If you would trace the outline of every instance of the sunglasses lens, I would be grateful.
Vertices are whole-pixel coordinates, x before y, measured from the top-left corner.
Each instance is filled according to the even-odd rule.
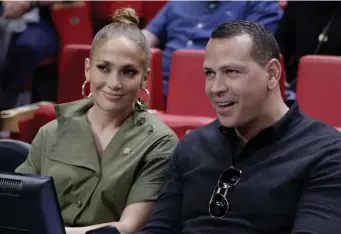
[[[241,175],[241,171],[235,168],[228,168],[223,174],[221,178],[221,181],[230,185],[228,186],[233,186],[239,182]]]
[[[215,194],[212,199],[210,203],[210,212],[211,216],[216,217],[224,217],[228,211],[229,205],[227,201],[223,196],[219,194]]]

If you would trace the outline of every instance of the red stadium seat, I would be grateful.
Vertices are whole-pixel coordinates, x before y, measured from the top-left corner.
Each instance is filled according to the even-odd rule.
[[[55,3],[52,7],[52,18],[56,27],[58,31],[61,49],[64,45],[73,44],[91,44],[93,35],[90,11],[90,7],[88,2],[77,2],[79,1],[71,3]]]
[[[19,139],[25,142],[30,143],[31,143],[37,133],[42,126],[51,121],[55,119],[55,113],[54,106],[51,104],[44,104],[40,105],[39,109],[35,111],[33,117],[24,118],[19,121],[19,128],[20,134]]]
[[[152,48],[151,50],[151,54],[150,63],[151,73],[148,79],[147,84],[147,89],[149,90],[151,97],[151,101],[149,107],[151,109],[155,109],[160,111],[164,111],[164,99],[163,86],[162,79],[163,81],[162,66],[162,52],[161,50],[156,48]]]
[[[58,78],[58,82],[57,103],[61,103],[73,101],[78,100],[83,98],[81,93],[81,89],[82,85],[85,80],[84,69],[84,63],[86,58],[89,57],[91,45],[73,44],[64,47],[62,51],[60,61]]]
[[[216,117],[215,111],[205,93],[205,76],[202,67],[204,59],[204,50],[197,50],[181,49],[175,51],[172,56],[170,72],[166,113],[170,114],[181,115]]]
[[[302,111],[312,117],[323,121],[333,126],[337,126],[341,127],[341,56],[308,55],[301,58],[299,63],[296,93],[296,97]]]
[[[110,19],[114,12],[118,9],[124,7],[130,7],[134,9],[138,14],[140,14],[142,6],[142,2],[140,1],[93,1],[95,2],[91,2],[92,12],[94,17],[98,19]]]

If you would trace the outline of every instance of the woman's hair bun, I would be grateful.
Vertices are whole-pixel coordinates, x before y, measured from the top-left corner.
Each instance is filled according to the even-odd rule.
[[[115,11],[112,17],[112,22],[115,23],[125,25],[134,25],[138,27],[139,23],[139,19],[134,9],[129,7],[125,8],[120,8]]]

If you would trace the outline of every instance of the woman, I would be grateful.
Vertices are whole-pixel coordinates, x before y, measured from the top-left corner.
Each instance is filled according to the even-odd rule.
[[[169,161],[169,157],[177,143],[177,139],[173,132],[158,119],[146,111],[146,107],[141,99],[136,99],[140,88],[148,93],[145,87],[147,78],[150,72],[148,68],[149,54],[149,48],[146,39],[138,28],[138,20],[132,9],[126,8],[116,11],[111,24],[106,26],[98,32],[93,41],[90,57],[85,60],[85,72],[86,80],[82,87],[82,93],[85,97],[85,88],[89,83],[91,93],[83,100],[56,106],[57,119],[41,128],[33,143],[28,158],[15,172],[49,175],[53,177],[65,226],[72,226],[66,229],[67,233],[84,233],[88,230],[108,225],[115,226],[121,233],[134,233],[142,226],[150,214],[162,183],[165,169]]]

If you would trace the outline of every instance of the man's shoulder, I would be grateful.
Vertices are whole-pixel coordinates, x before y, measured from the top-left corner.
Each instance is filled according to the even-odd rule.
[[[179,141],[177,145],[174,153],[171,158],[174,164],[178,167],[180,171],[184,172],[192,170],[193,168],[200,167],[200,165],[207,165],[214,162],[217,153],[223,146],[226,139],[220,131],[220,124],[218,120],[215,121],[191,131],[187,134]]]
[[[296,149],[300,152],[301,156],[311,160],[318,164],[332,158],[340,162],[341,167],[341,132],[334,127],[330,125],[319,120],[317,120],[307,116],[304,116],[303,121],[296,125],[294,131],[289,135],[290,139],[290,149]]]
[[[193,130],[191,130],[183,137],[182,141],[187,142],[185,143],[195,142],[193,143],[204,140],[209,140],[214,138],[217,137],[217,134],[220,134],[219,129],[221,125],[219,121],[219,120],[216,119],[210,123]]]
[[[341,131],[332,126],[324,122],[310,117],[306,115],[304,115],[303,120],[300,125],[297,126],[300,132],[301,130],[302,132],[301,134],[312,139],[313,139],[325,142],[327,144],[332,144],[336,142],[340,142],[341,138]]]
[[[198,154],[202,155],[209,151],[213,148],[219,148],[219,146],[223,136],[219,129],[221,125],[218,120],[214,120],[214,121],[206,125],[193,130],[186,134],[179,142],[176,150],[177,154],[181,154],[181,158],[185,157],[187,158],[194,154],[198,155]]]

